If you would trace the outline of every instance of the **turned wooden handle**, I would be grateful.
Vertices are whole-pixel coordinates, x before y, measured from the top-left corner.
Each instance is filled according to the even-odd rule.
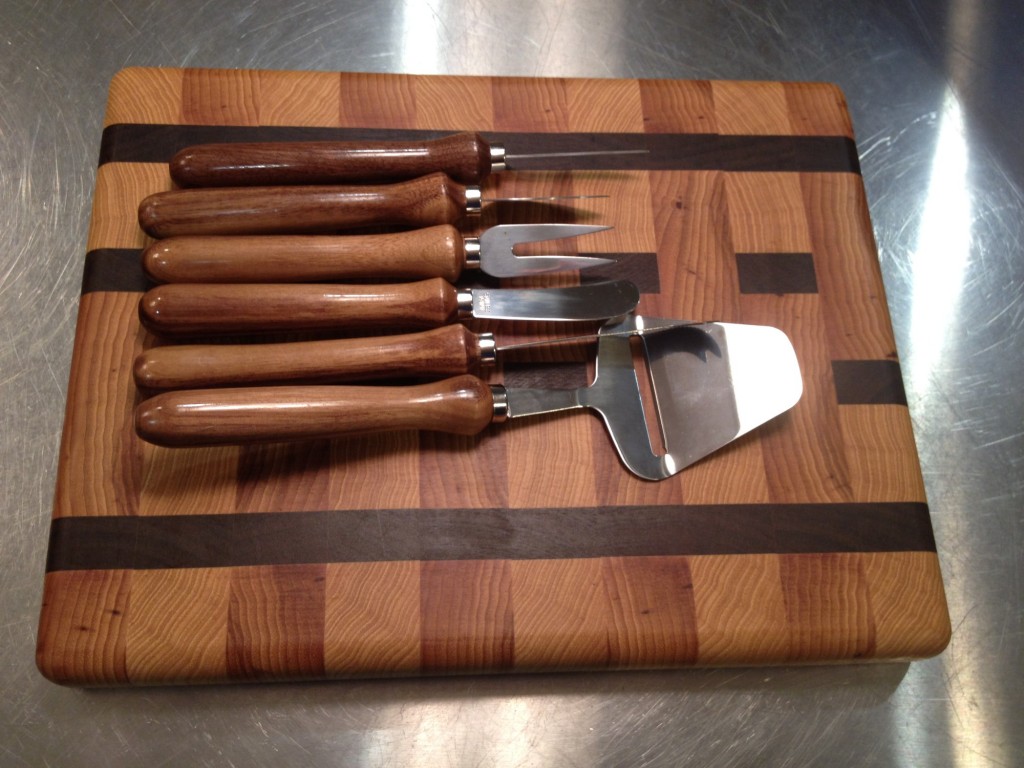
[[[466,189],[443,174],[437,173],[409,181],[386,185],[344,186],[202,188],[175,190],[153,194],[143,200],[139,208],[139,223],[145,232],[156,238],[184,235],[220,235],[318,233],[376,225],[420,227],[455,222],[466,212]]]
[[[374,285],[306,284],[165,284],[151,289],[140,299],[139,312],[142,324],[155,334],[168,336],[336,329],[423,328],[443,325],[457,314],[456,288],[439,277],[418,282]]]
[[[437,139],[413,141],[335,141],[224,143],[192,146],[179,151],[170,162],[170,175],[179,186],[192,187],[360,183],[416,178],[441,171],[463,184],[479,184],[491,171],[490,145],[477,133],[461,133]]]
[[[145,401],[136,409],[135,422],[137,434],[149,443],[171,447],[278,442],[327,438],[358,433],[415,429],[471,435],[482,431],[493,418],[493,400],[490,388],[479,379],[467,374],[442,381],[410,386],[310,386],[262,387],[164,392]]]
[[[142,262],[145,273],[156,282],[323,282],[348,279],[418,279],[438,277],[455,282],[466,263],[465,241],[454,226],[444,224],[426,228],[395,233],[364,235],[291,235],[179,236],[156,241],[143,252]]]
[[[372,379],[415,377],[441,378],[469,372],[481,364],[480,338],[460,323],[417,333],[364,338],[249,345],[169,345],[152,348],[140,354],[135,360],[134,379],[140,389],[152,391],[264,384],[351,382]]]

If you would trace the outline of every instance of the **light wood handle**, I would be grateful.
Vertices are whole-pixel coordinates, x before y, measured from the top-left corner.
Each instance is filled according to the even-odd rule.
[[[175,336],[345,329],[427,328],[443,325],[457,314],[457,289],[439,277],[418,282],[374,285],[306,284],[166,284],[151,289],[140,300],[139,311],[142,324],[156,335]]]
[[[175,190],[153,194],[143,200],[139,209],[139,223],[145,232],[156,238],[184,235],[220,235],[318,233],[377,225],[419,227],[456,222],[466,211],[466,188],[440,173],[390,185],[339,186],[204,188]]]
[[[433,140],[364,142],[338,141],[229,143],[199,145],[182,149],[170,161],[170,175],[179,186],[189,187],[361,183],[414,178],[440,171],[463,183],[478,185],[491,171],[490,146],[478,133],[461,133]]]
[[[170,447],[278,442],[328,438],[359,433],[415,429],[470,435],[478,433],[491,422],[493,414],[493,399],[490,388],[479,379],[469,374],[441,381],[411,386],[312,386],[264,387],[166,392],[144,401],[135,412],[136,431],[145,441]]]
[[[148,391],[268,384],[352,382],[373,379],[419,377],[440,378],[470,372],[481,363],[480,339],[460,323],[423,332],[377,337],[250,345],[169,345],[152,348],[140,354],[135,360],[134,377],[138,388]]]
[[[159,283],[182,282],[310,282],[352,279],[419,279],[439,276],[453,283],[466,265],[465,242],[455,227],[444,224],[405,232],[365,235],[178,236],[156,241],[143,252],[142,266],[151,279]]]

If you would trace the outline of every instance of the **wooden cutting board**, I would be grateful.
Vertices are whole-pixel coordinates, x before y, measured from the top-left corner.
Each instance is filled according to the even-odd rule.
[[[50,680],[78,685],[284,679],[435,673],[631,668],[918,658],[942,651],[951,629],[850,121],[841,92],[825,84],[449,77],[129,68],[112,81],[100,156],[62,443],[38,640],[37,665]],[[155,341],[138,326],[137,303],[146,286],[137,258],[147,239],[136,223],[137,204],[147,194],[171,188],[166,162],[180,146],[215,140],[421,136],[476,129],[522,152],[591,144],[650,147],[648,156],[542,164],[489,179],[487,192],[607,194],[607,199],[580,201],[575,218],[615,225],[580,247],[620,255],[622,264],[607,275],[633,278],[643,293],[641,312],[656,316],[770,324],[788,332],[802,365],[805,393],[797,408],[670,480],[649,484],[623,469],[598,419],[581,412],[494,426],[475,439],[411,432],[287,446],[172,450],[144,444],[133,434],[132,358]],[[583,383],[585,363],[499,367],[492,381]],[[491,326],[506,337],[531,336],[536,326]],[[502,207],[483,216],[481,226],[515,215]]]

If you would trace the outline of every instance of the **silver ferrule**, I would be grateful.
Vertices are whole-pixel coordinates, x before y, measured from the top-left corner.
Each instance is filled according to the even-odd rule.
[[[507,392],[504,386],[500,385],[491,385],[493,404],[493,413],[492,422],[499,423],[507,421],[510,418]]]
[[[491,144],[490,149],[491,171],[494,172],[506,170],[506,151],[504,145],[500,144]]]
[[[479,238],[473,237],[467,237],[464,241],[465,267],[472,269],[479,269],[481,264],[480,259],[480,254],[481,248]]]
[[[493,333],[486,332],[479,334],[478,341],[478,346],[480,354],[480,364],[484,366],[490,366],[495,364],[497,359],[497,346],[495,337]]]
[[[456,309],[460,317],[471,316],[474,309],[473,294],[470,289],[461,289],[456,291]]]
[[[482,192],[480,188],[475,186],[467,186],[465,190],[466,207],[467,213],[474,214],[480,213],[482,206]]]

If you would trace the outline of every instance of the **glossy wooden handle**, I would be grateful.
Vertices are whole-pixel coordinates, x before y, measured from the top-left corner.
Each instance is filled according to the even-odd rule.
[[[493,418],[493,400],[490,388],[479,379],[467,374],[442,381],[410,386],[302,386],[191,390],[161,393],[143,402],[136,410],[135,423],[138,435],[152,444],[172,447],[277,442],[331,438],[349,434],[414,429],[473,435],[484,429]]]
[[[466,212],[466,188],[439,173],[390,185],[204,188],[175,190],[153,194],[143,200],[139,208],[139,223],[146,233],[156,238],[184,235],[220,235],[318,233],[377,225],[420,227],[455,222]]]
[[[168,345],[149,349],[135,358],[134,380],[140,389],[153,391],[261,384],[334,383],[390,378],[421,377],[440,378],[470,372],[480,364],[481,355],[480,338],[459,323],[423,332],[377,337],[250,345]]]
[[[414,178],[441,171],[463,184],[479,184],[491,171],[490,145],[477,133],[461,133],[437,139],[405,141],[333,141],[226,143],[198,145],[181,150],[170,161],[170,175],[179,186],[190,187],[326,184],[379,182]]]
[[[142,263],[146,274],[157,283],[174,282],[309,282],[354,279],[417,279],[440,277],[452,282],[458,278],[465,264],[465,241],[454,226],[444,224],[431,227],[403,232],[366,235],[290,235],[180,236],[156,241],[143,252]]]
[[[142,324],[155,334],[168,336],[336,329],[425,328],[445,324],[457,314],[456,288],[439,277],[418,282],[376,285],[272,284],[166,284],[151,289],[140,300],[139,312]]]

